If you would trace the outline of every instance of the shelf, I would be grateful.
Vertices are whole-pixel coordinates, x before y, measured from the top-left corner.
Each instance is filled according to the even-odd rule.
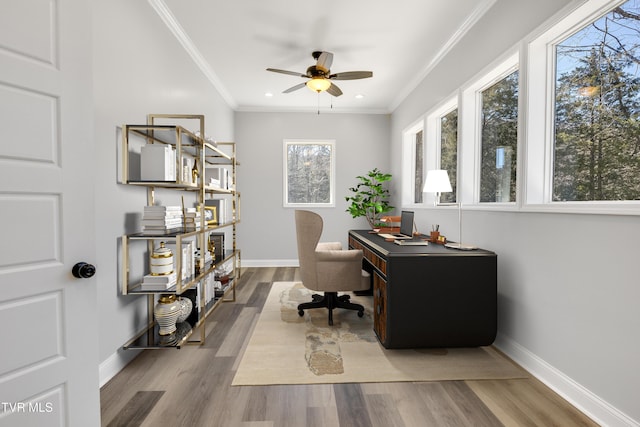
[[[203,327],[207,317],[224,301],[224,296],[235,287],[235,279],[230,279],[229,283],[225,286],[223,296],[211,299],[205,306],[204,312],[204,316],[198,315],[199,320],[195,322],[191,323],[187,321],[176,324],[176,332],[167,336],[163,336],[159,335],[159,327],[156,322],[150,325],[142,331],[133,339],[122,347],[125,349],[164,349],[173,348],[178,349],[182,346],[188,344],[202,344],[198,341],[189,339],[197,328]]]
[[[192,289],[199,282],[212,272],[215,268],[233,259],[240,254],[240,251],[226,250],[223,259],[215,261],[205,268],[204,272],[194,276],[192,276],[182,281],[181,292],[182,293],[189,289]],[[127,294],[145,295],[152,294],[177,294],[175,285],[167,289],[159,290],[140,290],[141,283],[137,283],[129,287]]]
[[[189,208],[194,207],[202,213],[198,222],[199,230],[187,229],[182,226],[160,233],[140,231],[122,236],[120,272],[121,295],[147,296],[147,327],[123,348],[178,348],[185,344],[204,343],[206,317],[223,302],[235,300],[235,285],[241,274],[241,257],[236,245],[236,227],[240,218],[240,194],[236,189],[236,144],[232,142],[217,142],[205,136],[204,115],[176,114],[148,114],[146,124],[125,124],[122,128],[122,140],[119,148],[118,183],[145,188],[147,194],[145,206],[155,206],[159,200],[158,196],[174,190],[182,197],[182,207],[186,207],[185,198],[196,200],[188,200]],[[159,294],[170,294],[191,298],[201,308],[190,315],[187,323],[178,324],[178,331],[170,336],[160,336],[154,317],[154,308]],[[169,247],[174,247],[173,259],[177,282],[170,289],[142,290],[144,277],[150,273],[150,259],[159,241],[165,241]],[[223,252],[222,259],[211,260],[199,269],[201,260],[195,260],[195,250],[210,248],[209,233],[225,229],[228,249]],[[221,264],[227,264],[224,272],[233,278],[226,286],[226,293],[216,299],[212,294],[214,275]],[[157,224],[175,223],[183,224],[187,221],[166,221],[171,216],[152,215],[145,219],[164,217],[164,221],[144,221]],[[194,255],[174,248],[193,248]],[[219,224],[207,224],[208,221],[226,221]],[[191,275],[183,279],[182,274]],[[205,297],[211,299],[205,304]],[[156,189],[163,190],[158,195]]]
[[[185,321],[176,324],[176,332],[166,336],[161,336],[159,333],[159,326],[155,322],[144,330],[136,337],[128,343],[123,346],[124,349],[161,349],[174,348],[178,349],[185,344],[194,331],[194,326]]]

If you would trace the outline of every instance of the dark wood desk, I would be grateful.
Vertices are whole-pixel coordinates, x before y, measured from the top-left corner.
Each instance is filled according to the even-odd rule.
[[[497,329],[497,254],[481,249],[470,251],[461,251],[436,244],[425,246],[400,246],[366,230],[351,230],[349,234],[349,248],[364,250],[363,268],[373,275],[374,329],[382,345],[387,348],[470,347],[490,345],[495,340]]]

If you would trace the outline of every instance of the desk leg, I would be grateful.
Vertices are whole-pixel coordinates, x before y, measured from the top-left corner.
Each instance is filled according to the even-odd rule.
[[[387,341],[387,283],[377,272],[373,272],[373,306],[374,314],[374,330],[379,340],[384,346]]]

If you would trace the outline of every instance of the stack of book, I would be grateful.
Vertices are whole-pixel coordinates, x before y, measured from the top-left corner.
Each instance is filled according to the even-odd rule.
[[[208,180],[208,185],[215,188],[219,188],[224,190],[228,190],[232,188],[232,178],[230,172],[227,168],[223,167],[207,167],[206,170],[206,177]]]
[[[143,234],[154,235],[161,235],[166,234],[181,228],[183,220],[183,214],[180,206],[155,206],[145,206],[142,220],[143,230]]]
[[[201,221],[200,212],[193,208],[187,208],[186,212],[184,215],[184,231],[187,232],[200,230],[201,226]]]
[[[175,271],[167,275],[153,275],[149,274],[144,276],[142,283],[140,287],[141,291],[164,291],[169,289],[175,286],[176,284],[177,275]]]

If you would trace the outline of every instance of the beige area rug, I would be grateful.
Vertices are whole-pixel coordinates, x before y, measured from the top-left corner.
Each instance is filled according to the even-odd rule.
[[[311,300],[311,293],[298,282],[274,282],[271,290],[237,370],[232,385],[252,385],[386,382],[526,378],[528,374],[490,347],[453,349],[385,349],[378,341],[374,332],[370,297],[351,296],[352,301],[365,305],[365,316],[359,319],[356,311],[340,309],[334,310],[334,327],[327,326],[327,309],[306,310],[304,316],[300,317],[297,312],[297,304]]]

